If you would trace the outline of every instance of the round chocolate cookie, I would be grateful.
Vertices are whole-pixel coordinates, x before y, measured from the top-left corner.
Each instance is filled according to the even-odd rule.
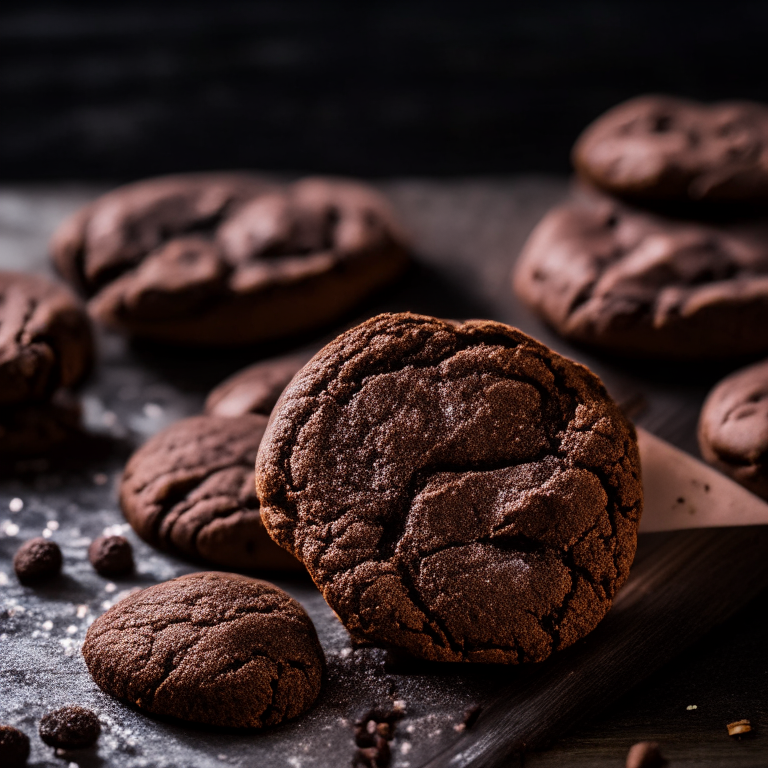
[[[716,226],[667,218],[630,208],[604,196],[585,196],[551,210],[532,232],[517,263],[514,276],[515,293],[565,338],[624,354],[675,359],[714,359],[740,356],[768,351],[768,220]]]
[[[30,744],[29,739],[23,732],[9,725],[0,725],[0,764],[5,768],[22,768],[27,764],[27,760],[30,752]]]
[[[232,569],[298,569],[300,564],[272,541],[264,529],[254,487],[254,461],[268,420],[264,415],[246,414],[237,419],[211,416],[196,416],[176,422],[150,439],[128,461],[120,487],[121,506],[128,521],[141,538],[154,546]]]
[[[708,105],[667,96],[643,96],[618,105],[599,118],[585,130],[576,143],[573,152],[573,162],[580,175],[597,186],[613,194],[639,200],[714,201],[749,201],[768,200],[768,106],[746,102],[725,102]]]
[[[41,720],[39,730],[40,737],[47,745],[60,749],[79,749],[92,746],[97,740],[101,731],[99,720],[95,713],[89,709],[75,705],[70,705],[47,714]]]
[[[210,392],[205,404],[205,410],[208,414],[225,417],[237,417],[247,413],[254,413],[269,415],[282,392],[296,373],[311,357],[307,354],[296,354],[262,361],[246,368],[227,379]]]
[[[704,459],[758,495],[768,500],[768,360],[732,373],[716,386],[708,396],[701,411],[698,430],[699,445]]]
[[[14,569],[20,582],[24,584],[33,584],[57,576],[61,571],[63,559],[59,546],[54,542],[42,537],[37,537],[27,541],[17,550],[13,561]]]
[[[49,402],[0,407],[0,457],[18,459],[43,456],[52,452],[74,438],[83,436],[81,425],[82,410],[79,402],[70,394],[60,389]]]
[[[344,181],[308,179],[288,185],[270,184],[248,175],[211,174],[154,179],[119,188],[90,204],[61,226],[52,240],[52,255],[60,272],[89,296],[89,310],[100,322],[134,335],[187,344],[230,345],[260,342],[309,330],[340,317],[365,296],[398,275],[408,262],[402,237],[386,202],[370,188]]]
[[[90,626],[81,652],[93,678],[104,691],[149,712],[212,725],[260,728],[295,718],[311,706],[319,693],[324,667],[324,656],[312,622],[299,603],[270,583],[224,573],[195,573],[147,588],[120,601]]]
[[[591,631],[605,615],[633,560],[642,501],[638,452],[634,431],[594,374],[511,327],[491,321],[448,322],[410,314],[378,316],[339,336],[298,373],[275,408],[256,461],[256,482],[264,523],[273,538],[302,560],[327,601],[354,637],[432,660],[515,663],[541,660]]]
[[[60,386],[70,386],[78,382],[91,366],[94,354],[90,323],[84,307],[67,288],[39,275],[0,271],[0,407],[46,399]]]

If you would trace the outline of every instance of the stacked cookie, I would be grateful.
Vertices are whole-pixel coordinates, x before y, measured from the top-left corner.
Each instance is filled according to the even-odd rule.
[[[518,295],[560,334],[571,340],[621,355],[686,360],[723,359],[768,352],[768,215],[768,106],[743,103],[726,103],[707,106],[672,98],[642,97],[616,107],[588,128],[576,143],[572,157],[583,186],[570,201],[550,212],[534,230],[516,266],[513,284]]]
[[[85,376],[93,363],[94,349],[90,323],[84,308],[75,296],[66,288],[38,275],[7,272],[0,272],[0,464],[15,460],[43,455],[60,445],[78,431],[80,420],[80,404],[66,391]]]

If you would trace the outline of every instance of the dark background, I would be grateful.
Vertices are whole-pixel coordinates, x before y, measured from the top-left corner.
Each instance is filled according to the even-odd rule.
[[[569,148],[580,129],[607,107],[640,92],[661,91],[709,99],[740,97],[768,101],[768,65],[765,57],[768,2],[652,3],[635,0],[542,0],[525,3],[466,2],[458,4],[420,0],[223,0],[174,4],[136,0],[62,3],[5,1],[0,15],[0,176],[4,181],[34,179],[125,179],[172,171],[242,167],[379,176],[414,175],[502,174],[533,171],[567,172]]]

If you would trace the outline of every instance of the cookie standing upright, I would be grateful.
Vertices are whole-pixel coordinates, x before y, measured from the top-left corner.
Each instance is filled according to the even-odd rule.
[[[122,600],[90,625],[82,648],[83,657],[94,680],[105,692],[148,712],[211,725],[256,728],[275,725],[298,716],[312,705],[320,692],[325,660],[314,626],[303,608],[287,594],[269,583],[225,573],[194,573],[147,588]]]
[[[256,482],[264,523],[273,539],[301,559],[331,607],[354,636],[430,660],[516,663],[541,660],[591,631],[606,613],[633,560],[642,501],[639,460],[634,432],[595,375],[511,327],[488,321],[452,323],[410,314],[380,315],[347,332],[320,351],[296,377],[275,408],[256,461]]]
[[[532,232],[514,268],[513,281],[516,294],[565,338],[622,354],[685,360],[738,357],[768,351],[768,218],[718,225],[669,218],[631,207],[603,195],[583,195],[550,211]]]
[[[120,484],[120,503],[127,520],[143,539],[154,546],[231,569],[298,569],[299,563],[271,540],[264,529],[254,487],[254,462],[268,419],[263,415],[245,414],[238,418],[201,415],[178,421],[153,437],[133,454],[126,467]]]
[[[573,152],[574,165],[581,176],[609,193],[639,201],[759,201],[768,202],[768,106],[750,102],[728,102],[705,104],[667,96],[642,96],[623,103],[609,110],[586,129],[576,142]]]
[[[703,456],[709,462],[761,497],[768,499],[768,359],[731,374],[718,384],[709,394],[701,411],[698,428],[699,445]]]
[[[308,179],[281,186],[246,175],[205,174],[154,179],[120,188],[91,203],[60,227],[50,245],[58,271],[89,296],[89,312],[103,324],[136,336],[186,344],[225,345],[257,343],[310,330],[339,318],[368,294],[400,275],[407,262],[406,244],[387,202],[370,188],[344,180]]]

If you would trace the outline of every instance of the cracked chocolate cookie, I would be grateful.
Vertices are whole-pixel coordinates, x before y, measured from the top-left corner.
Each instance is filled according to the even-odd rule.
[[[227,417],[237,417],[247,413],[255,413],[269,415],[282,392],[296,373],[310,358],[310,354],[299,354],[262,361],[244,369],[227,379],[210,392],[205,404],[206,413],[213,415]]]
[[[129,460],[121,481],[120,498],[122,509],[128,521],[141,538],[156,547],[232,569],[297,569],[301,565],[272,541],[264,529],[254,486],[254,462],[268,419],[263,415],[246,414],[237,419],[211,416],[196,416],[176,422],[150,439]]]
[[[0,407],[47,399],[57,388],[75,385],[91,367],[94,353],[90,322],[83,306],[67,288],[39,275],[0,271]]]
[[[768,359],[731,374],[716,386],[708,396],[701,411],[698,430],[699,445],[704,459],[761,497],[768,499]]]
[[[90,204],[61,226],[51,242],[52,256],[59,271],[89,297],[88,309],[100,322],[133,335],[187,344],[228,345],[255,343],[299,333],[321,326],[343,315],[369,293],[395,278],[408,262],[401,233],[385,200],[365,186],[339,180],[307,179],[288,185],[271,184],[247,175],[211,174],[154,179],[119,188]]]
[[[573,162],[580,175],[597,186],[613,194],[639,200],[714,201],[768,201],[768,106],[748,102],[725,102],[708,105],[667,96],[642,96],[614,107],[588,127],[577,141],[573,153]]]
[[[514,275],[515,292],[559,333],[569,339],[624,354],[685,360],[729,358],[768,351],[768,234],[768,219],[715,226],[667,218],[631,208],[606,197],[589,195],[569,202],[550,211],[532,232],[517,263]]]
[[[151,713],[209,725],[258,728],[277,724],[300,715],[312,705],[320,690],[325,658],[312,622],[298,602],[271,584],[226,573],[195,573],[147,588],[118,602],[89,627],[81,653],[94,680],[106,692]]]
[[[330,605],[354,637],[430,660],[514,663],[539,661],[590,632],[605,615],[633,560],[642,501],[638,452],[634,431],[594,374],[511,327],[491,321],[448,322],[407,313],[378,316],[339,336],[301,370],[276,406],[256,462],[256,482],[264,523],[273,539],[301,559]]]

